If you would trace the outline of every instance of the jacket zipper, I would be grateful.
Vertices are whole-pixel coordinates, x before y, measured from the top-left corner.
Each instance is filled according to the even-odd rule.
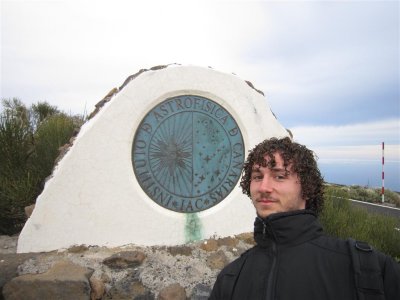
[[[273,255],[271,267],[268,278],[266,287],[266,291],[265,295],[266,295],[265,299],[268,300],[273,300],[274,298],[274,286],[276,274],[277,256],[277,246],[275,241],[273,241],[272,244],[272,257]],[[263,224],[263,239],[265,240],[266,238],[267,226],[265,222],[260,218]]]
[[[272,247],[272,252],[273,258],[270,271],[269,273],[267,285],[266,290],[266,300],[273,300],[274,298],[274,286],[276,274],[277,256],[277,249],[276,244],[277,243],[273,242]]]

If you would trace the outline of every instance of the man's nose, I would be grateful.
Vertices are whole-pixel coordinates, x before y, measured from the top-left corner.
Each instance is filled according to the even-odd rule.
[[[260,192],[271,192],[272,190],[272,178],[269,176],[265,175],[260,183],[259,190],[260,188]]]

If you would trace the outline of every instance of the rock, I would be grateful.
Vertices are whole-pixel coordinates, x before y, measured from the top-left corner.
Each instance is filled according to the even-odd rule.
[[[243,233],[236,236],[236,238],[243,241],[244,243],[252,245],[255,245],[254,236],[252,232],[247,232],[249,233]]]
[[[201,244],[200,248],[207,252],[216,251],[219,247],[218,243],[217,241],[213,239],[208,239],[210,240],[203,241],[205,242]]]
[[[142,264],[142,263],[146,257],[146,256],[143,252],[139,251],[124,251],[115,254],[103,260],[103,264],[107,265],[109,268],[116,269],[134,268]]]
[[[110,276],[104,273],[102,273],[100,279],[102,282],[106,283],[110,283],[111,281],[111,280]]]
[[[140,282],[137,278],[137,274],[132,273],[115,283],[112,288],[108,291],[103,299],[107,300],[108,299],[126,299],[147,300],[154,300],[154,294]]]
[[[169,252],[174,256],[178,255],[191,256],[192,254],[192,248],[191,248],[188,246],[172,246],[167,248],[168,252]]]
[[[60,261],[49,270],[47,272],[40,274],[30,274],[22,275],[13,279],[6,284],[3,289],[3,295],[5,300],[13,300],[22,299],[26,300],[47,299],[59,299],[61,300],[74,299],[78,300],[83,299],[87,300],[90,296],[90,286],[88,278],[92,274],[93,270],[88,269],[72,263],[69,261]]]
[[[176,283],[168,286],[162,289],[159,294],[157,299],[160,300],[186,300],[186,294],[185,290],[180,284]]]
[[[234,238],[230,237],[224,237],[226,238],[221,238],[217,240],[218,245],[221,246],[235,247],[238,243],[238,240]]]
[[[19,265],[17,269],[18,275],[19,276],[27,274],[41,274],[46,272],[60,260],[62,260],[62,258],[56,258],[56,256],[50,255],[51,256],[43,255],[39,255],[30,258],[26,260],[20,265]]]
[[[209,298],[212,289],[210,287],[203,284],[197,284],[193,289],[192,294],[190,300],[206,300]]]
[[[17,243],[18,237],[18,235],[11,236],[3,235],[1,236],[0,237],[0,254],[11,254],[16,252]]]
[[[91,277],[89,281],[90,283],[91,290],[90,297],[91,300],[95,300],[102,299],[102,298],[105,293],[105,284],[101,280]]]
[[[31,204],[33,205],[27,206],[24,208],[26,217],[29,218],[32,214],[33,211],[35,207],[35,204]]]
[[[88,246],[84,245],[75,245],[68,248],[68,252],[71,253],[81,253],[87,251],[89,249]]]
[[[128,245],[123,248],[118,247],[112,248],[79,245],[57,251],[41,253],[0,254],[0,300],[2,300],[1,290],[4,285],[9,285],[6,291],[7,299],[26,299],[25,294],[14,296],[10,291],[12,286],[14,293],[17,289],[21,289],[21,293],[27,290],[27,285],[31,288],[33,284],[40,284],[41,295],[38,291],[32,293],[31,298],[42,299],[57,299],[58,295],[54,290],[59,289],[65,291],[71,284],[67,276],[57,276],[60,280],[56,285],[54,281],[42,279],[44,275],[55,271],[57,262],[68,260],[72,264],[95,270],[91,277],[87,276],[83,279],[85,290],[79,294],[85,294],[86,299],[114,299],[154,300],[159,294],[163,297],[167,297],[168,289],[160,294],[162,289],[178,282],[185,294],[190,295],[189,299],[194,300],[207,299],[220,269],[251,246],[243,241],[247,237],[237,236],[238,244],[233,249],[230,245],[234,244],[231,239],[209,240],[186,245],[141,247],[136,245]],[[1,236],[0,240],[4,245],[8,245],[9,236]],[[68,272],[69,267],[65,267],[59,274],[65,273],[64,269]],[[28,275],[31,276],[29,281],[26,279]],[[74,281],[75,287],[79,284]]]
[[[8,282],[14,278],[18,276],[18,266],[22,264],[25,261],[37,255],[38,254],[27,253],[29,254],[4,254],[0,255],[0,299],[3,299],[1,298],[3,286]]]
[[[150,290],[143,286],[144,285],[140,282],[133,282],[131,287],[132,291],[131,296],[133,297],[130,299],[141,300],[153,300],[155,299],[154,295]]]
[[[228,262],[228,260],[224,252],[220,250],[216,252],[209,255],[206,262],[207,266],[211,268],[212,269],[217,269],[221,270]]]
[[[228,251],[234,255],[235,257],[239,257],[240,256],[245,252],[247,251],[247,248],[245,247],[239,247],[235,248],[228,248],[227,251]]]

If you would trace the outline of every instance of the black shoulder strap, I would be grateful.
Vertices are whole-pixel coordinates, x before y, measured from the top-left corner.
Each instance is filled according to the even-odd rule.
[[[385,299],[382,273],[378,258],[378,254],[369,244],[360,241],[356,241],[353,239],[348,239],[348,244],[352,262],[357,296],[358,300],[383,300]]]

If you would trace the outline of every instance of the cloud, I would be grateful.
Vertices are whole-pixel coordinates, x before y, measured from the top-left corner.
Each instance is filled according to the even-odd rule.
[[[345,146],[316,147],[312,150],[317,154],[320,162],[329,163],[353,163],[357,162],[359,163],[382,162],[382,148],[380,144],[376,145]],[[400,163],[400,145],[385,145],[384,153],[385,159],[385,163]]]
[[[374,162],[377,163],[381,162],[382,152],[382,142],[385,142],[385,161],[398,164],[400,163],[400,119],[390,119],[377,122],[352,124],[341,126],[311,126],[295,127],[291,129],[294,136],[295,141],[304,144],[315,152],[322,163],[370,163]]]
[[[89,111],[112,88],[119,85],[130,75],[143,68],[148,68],[156,65],[173,63],[192,64],[206,67],[211,66],[216,69],[230,73],[241,68],[241,48],[251,48],[252,43],[259,36],[264,24],[263,11],[260,7],[263,2],[188,1],[70,1],[2,1],[2,10],[1,97],[20,97],[25,102],[29,103],[46,100],[62,109],[80,113],[87,102]]]
[[[265,92],[274,112],[287,127],[296,124],[317,124],[324,123],[333,125],[398,117],[400,113],[399,94],[399,18],[398,13],[399,3],[386,1],[380,2],[300,2],[293,1],[282,3],[273,2],[265,4],[267,22],[262,35],[245,56],[249,64],[258,65],[254,73],[255,83]]]
[[[396,117],[400,112],[398,83],[399,79],[398,2],[309,2],[299,1],[285,2],[263,1],[94,1],[61,0],[55,1],[2,1],[1,97],[19,97],[25,103],[47,101],[63,110],[82,113],[85,107],[89,112],[114,87],[119,86],[127,77],[140,69],[174,62],[214,68],[227,73],[236,73],[239,77],[250,81],[265,93],[272,109],[284,126],[289,127],[301,124],[342,124]]]
[[[390,119],[380,121],[365,123],[360,123],[337,126],[301,126],[290,128],[293,133],[296,140],[302,143],[314,146],[354,146],[378,144],[384,142],[387,144],[400,144],[400,119]]]

